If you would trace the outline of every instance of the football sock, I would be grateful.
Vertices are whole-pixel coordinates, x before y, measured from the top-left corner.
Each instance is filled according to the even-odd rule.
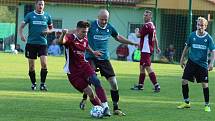
[[[41,79],[41,84],[45,84],[46,77],[48,72],[47,69],[41,69],[40,75]]]
[[[101,101],[103,104],[103,102],[107,102],[107,98],[104,90],[102,87],[98,87],[96,88],[95,89],[96,93],[98,97]]]
[[[139,85],[142,85],[143,86],[145,79],[145,73],[140,73],[139,78]]]
[[[154,72],[151,72],[149,75],[150,79],[154,86],[157,82],[156,76]]]
[[[36,84],[36,76],[35,71],[29,71],[29,76],[32,83],[32,84]]]
[[[83,94],[83,100],[87,100],[87,94]]]
[[[189,97],[188,92],[189,94],[189,88],[187,83],[186,85],[182,85],[182,92],[184,100],[188,105],[189,102]]]
[[[108,107],[109,109],[108,103],[107,102],[103,102],[102,105],[103,109],[104,108]]]
[[[95,96],[94,99],[90,100],[91,102],[94,106],[98,105],[102,106],[101,103],[101,102],[97,96]]]
[[[208,88],[203,88],[204,97],[205,101],[205,104],[208,105],[209,103],[209,88],[207,87]]]
[[[113,104],[113,109],[115,110],[119,109],[118,108],[119,94],[118,90],[114,91],[115,90],[111,90],[111,96]]]

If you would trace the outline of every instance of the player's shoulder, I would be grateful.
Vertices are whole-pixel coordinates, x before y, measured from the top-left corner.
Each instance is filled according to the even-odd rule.
[[[148,22],[144,24],[143,27],[145,28],[149,28],[150,30],[150,28],[154,29],[155,27],[153,23],[154,22]]]
[[[29,12],[25,15],[27,16],[31,16],[35,15],[34,11],[30,11],[32,12]]]

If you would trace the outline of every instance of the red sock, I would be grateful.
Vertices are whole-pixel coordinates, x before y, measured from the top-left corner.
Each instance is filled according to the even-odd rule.
[[[91,102],[94,106],[99,105],[101,106],[101,102],[97,96],[95,96],[93,100],[90,100]]]
[[[98,87],[94,90],[96,90],[96,93],[98,97],[101,101],[103,104],[103,102],[107,102],[107,98],[104,90],[102,87]]]
[[[139,78],[139,85],[143,85],[145,80],[145,73],[140,73]]]
[[[157,82],[156,76],[154,72],[151,72],[149,75],[150,79],[154,86]]]

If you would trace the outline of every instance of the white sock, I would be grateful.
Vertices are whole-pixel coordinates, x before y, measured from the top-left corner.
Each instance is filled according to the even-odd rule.
[[[103,104],[102,102],[102,107],[104,108],[108,107],[109,109],[108,102],[104,102]]]

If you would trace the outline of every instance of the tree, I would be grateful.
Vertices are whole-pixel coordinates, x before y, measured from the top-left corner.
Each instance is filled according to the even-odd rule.
[[[16,19],[16,8],[14,7],[4,6],[0,6],[0,17],[1,15],[0,19],[0,23],[15,23]]]

